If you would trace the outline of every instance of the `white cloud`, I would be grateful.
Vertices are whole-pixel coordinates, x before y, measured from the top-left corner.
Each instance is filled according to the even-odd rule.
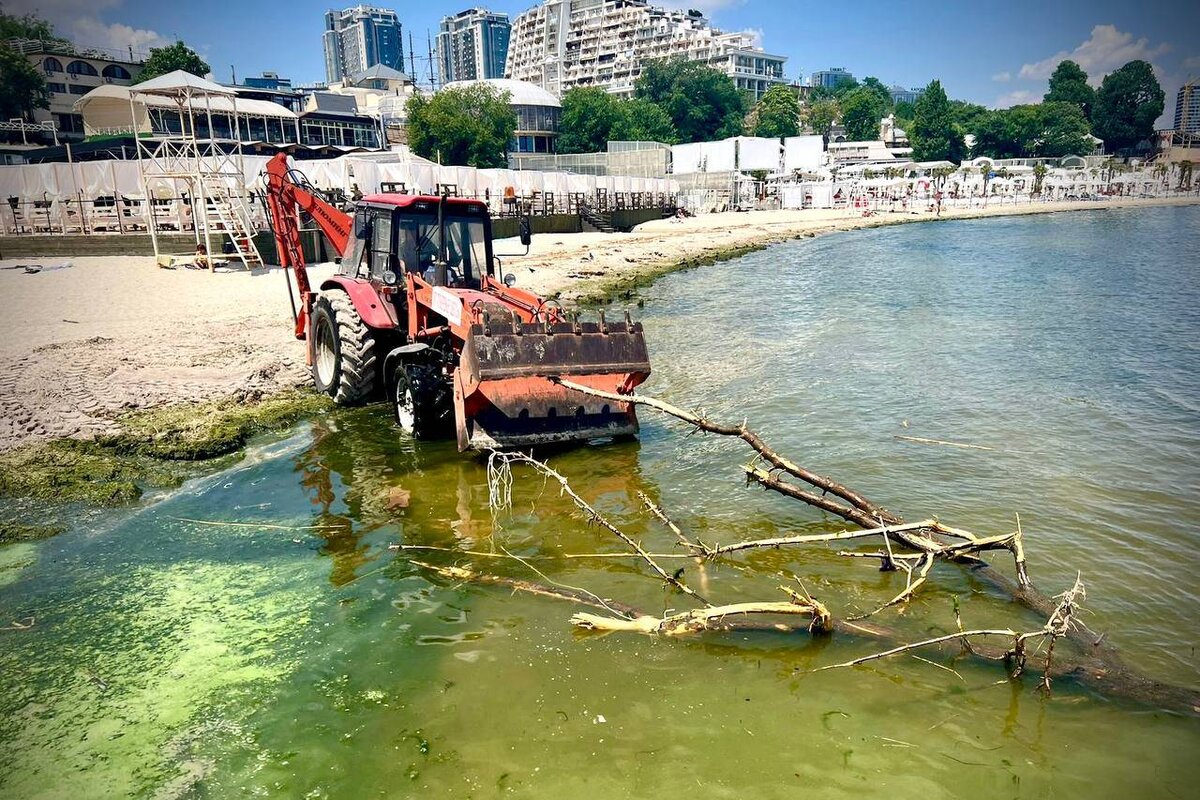
[[[1003,71],[993,75],[991,79],[996,82],[1008,82],[1012,77],[1010,71]]]
[[[1033,80],[1048,79],[1059,63],[1067,58],[1079,64],[1089,76],[1089,82],[1098,86],[1105,75],[1132,60],[1139,59],[1151,62],[1171,50],[1171,44],[1163,43],[1151,46],[1148,39],[1144,37],[1135,40],[1132,34],[1121,31],[1114,25],[1106,24],[1093,27],[1090,38],[1069,52],[1062,51],[1038,62],[1025,64],[1020,68],[1019,77]]]
[[[100,12],[119,7],[124,0],[10,0],[5,4],[10,12],[20,14],[31,13],[46,19],[53,24],[57,33],[69,39],[81,47],[127,52],[131,48],[137,53],[144,53],[151,48],[169,44],[171,40],[155,31],[102,20]]]
[[[1041,98],[1040,94],[1036,94],[1029,90],[1015,90],[999,97],[992,104],[994,108],[1006,108],[1017,105],[1039,102]]]
[[[1181,66],[1185,71],[1192,72],[1200,71],[1200,56],[1193,56],[1187,58],[1183,61]]]
[[[94,17],[82,17],[75,20],[63,29],[73,41],[80,46],[122,51],[127,51],[130,47],[136,53],[144,53],[153,47],[160,47],[171,43],[169,39],[152,30],[135,28],[119,23],[106,23]]]
[[[763,47],[764,32],[762,28],[748,28],[741,32],[752,37],[753,46],[758,47]]]

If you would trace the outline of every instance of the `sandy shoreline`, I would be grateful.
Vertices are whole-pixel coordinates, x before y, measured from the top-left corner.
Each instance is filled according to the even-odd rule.
[[[291,314],[284,278],[279,271],[213,273],[156,269],[152,258],[82,257],[69,259],[71,266],[32,274],[11,267],[18,264],[62,265],[67,259],[26,259],[0,263],[0,288],[7,306],[0,320],[0,451],[31,441],[63,437],[87,437],[116,430],[115,416],[132,409],[234,396],[250,400],[307,382],[303,346],[291,336]],[[882,213],[865,219],[857,209],[731,213],[646,223],[631,233],[544,234],[536,236],[529,256],[503,258],[504,270],[514,274],[520,287],[570,300],[608,294],[700,259],[720,258],[729,252],[824,233],[935,219],[928,212]],[[943,211],[942,220],[1127,207],[1197,204],[1200,198],[1023,204]],[[515,239],[497,242],[497,253],[520,251]],[[329,264],[314,268],[314,283],[333,269]]]

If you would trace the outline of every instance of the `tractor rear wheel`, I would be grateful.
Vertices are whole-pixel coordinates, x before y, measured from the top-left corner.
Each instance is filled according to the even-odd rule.
[[[377,387],[377,344],[375,334],[363,322],[348,295],[342,290],[327,290],[320,293],[313,304],[311,325],[312,375],[317,390],[331,397],[340,405],[358,405],[370,399]]]
[[[449,432],[452,412],[448,386],[435,365],[416,363],[402,363],[396,366],[391,382],[391,398],[396,420],[401,429],[418,439],[440,438]]]

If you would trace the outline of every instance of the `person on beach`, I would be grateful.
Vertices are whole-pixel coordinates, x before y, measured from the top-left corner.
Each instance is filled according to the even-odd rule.
[[[942,210],[943,193],[940,189],[935,193],[936,209],[936,216],[940,217]]]
[[[198,243],[194,260],[194,264],[197,268],[206,269],[210,267],[206,246],[202,243]]]

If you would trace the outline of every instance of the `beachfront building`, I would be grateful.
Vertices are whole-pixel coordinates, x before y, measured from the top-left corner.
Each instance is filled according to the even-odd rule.
[[[509,102],[517,118],[517,125],[508,151],[516,153],[554,153],[559,127],[561,104],[557,97],[539,86],[531,83],[508,79],[488,79],[477,81],[468,81],[446,84],[443,88],[459,88],[479,83],[484,84],[509,95]]]
[[[1197,81],[1193,80],[1181,86],[1177,93],[1174,120],[1174,132],[1181,134],[1200,134],[1200,86]]]
[[[436,52],[439,83],[444,84],[457,81],[504,78],[511,26],[508,14],[492,12],[482,8],[472,8],[442,19],[436,42]]]
[[[841,83],[855,80],[854,75],[843,68],[839,67],[831,67],[827,69],[814,71],[810,76],[809,81],[809,85],[814,88],[834,89]]]
[[[344,152],[353,149],[379,149],[383,140],[379,121],[370,115],[360,112],[357,98],[352,94],[329,91],[316,91],[306,96],[304,109],[299,116],[300,144],[310,147],[330,147]]]
[[[327,81],[333,83],[341,81],[347,76],[364,71],[379,63],[396,70],[403,69],[404,57],[401,26],[395,11],[363,5],[339,10],[331,10],[326,13],[323,41]]]
[[[181,117],[179,102],[163,95],[132,93],[128,86],[106,84],[95,88],[79,99],[73,109],[82,119],[84,131],[88,137],[178,137],[184,135],[188,115],[195,122],[197,138],[247,144],[262,142],[282,146],[296,144],[300,138],[296,113],[280,104],[236,95],[232,89],[228,95],[219,95],[191,101]]]
[[[904,160],[897,159],[896,154],[882,141],[856,141],[828,142],[827,151],[831,163],[836,165],[857,164],[877,164],[882,166],[903,164]],[[907,149],[906,157],[911,154],[911,149]]]
[[[755,45],[755,39],[750,33],[726,33],[712,27],[700,12],[658,8],[643,0],[548,0],[515,17],[505,76],[537,85],[558,96],[576,86],[598,86],[617,96],[632,96],[635,82],[648,62],[675,57],[707,65],[728,74],[738,87],[752,94],[755,100],[774,84],[787,84],[783,74],[786,57],[768,54]]]
[[[14,39],[6,43],[9,48],[23,55],[44,78],[49,92],[49,108],[35,109],[32,114],[34,123],[52,123],[57,131],[57,140],[67,142],[83,140],[85,133],[83,116],[75,108],[75,103],[95,88],[103,86],[129,86],[141,70],[144,62],[135,58],[132,52],[106,51],[89,48],[80,48],[68,43],[57,43],[26,39]],[[43,135],[46,144],[50,142],[51,135]]]

